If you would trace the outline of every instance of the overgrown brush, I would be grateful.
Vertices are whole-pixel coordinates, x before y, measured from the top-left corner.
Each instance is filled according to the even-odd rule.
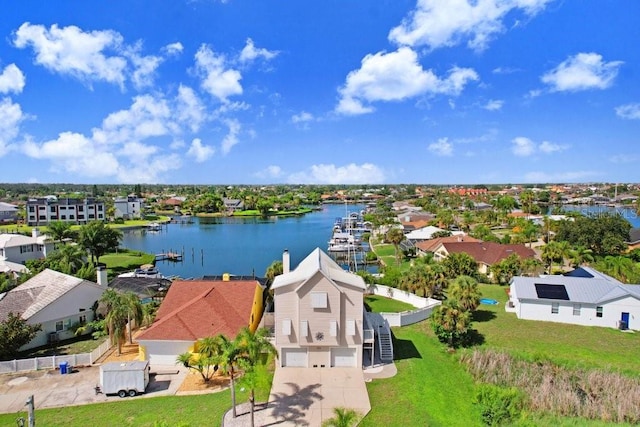
[[[640,380],[631,378],[612,372],[564,368],[547,361],[531,362],[515,358],[507,354],[494,351],[477,351],[463,355],[462,359],[475,379],[481,382],[507,388],[515,387],[526,393],[528,406],[532,410],[564,416],[579,417],[614,422],[640,423]]]

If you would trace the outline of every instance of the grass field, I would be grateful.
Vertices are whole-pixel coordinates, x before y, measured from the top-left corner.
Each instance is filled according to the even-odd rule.
[[[414,310],[415,308],[413,305],[406,303],[382,296],[376,295],[365,295],[365,303],[370,307],[371,311],[379,313],[387,312],[392,313]]]
[[[105,263],[108,269],[109,269],[116,273],[119,273],[132,270],[146,264],[153,264],[155,260],[155,255],[137,251],[121,250],[117,253],[112,253],[106,254],[100,257],[100,262]]]

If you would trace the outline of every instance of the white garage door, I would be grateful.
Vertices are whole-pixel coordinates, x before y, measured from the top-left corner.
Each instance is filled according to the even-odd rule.
[[[281,352],[282,354],[282,367],[307,367],[308,360],[307,353],[307,349],[301,348],[283,348]]]
[[[357,353],[355,348],[331,348],[331,367],[356,367],[356,355]]]

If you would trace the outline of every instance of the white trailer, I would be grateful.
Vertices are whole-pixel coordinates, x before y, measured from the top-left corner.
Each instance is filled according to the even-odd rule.
[[[140,393],[144,393],[149,382],[149,361],[127,361],[125,362],[111,362],[101,365],[100,370],[100,385],[101,391],[105,394],[116,394],[122,398],[128,396],[133,397]]]

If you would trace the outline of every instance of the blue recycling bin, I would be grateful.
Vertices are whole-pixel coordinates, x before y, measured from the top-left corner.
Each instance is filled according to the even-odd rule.
[[[68,374],[68,362],[64,361],[66,362],[61,362],[59,366],[60,370],[60,374]]]

